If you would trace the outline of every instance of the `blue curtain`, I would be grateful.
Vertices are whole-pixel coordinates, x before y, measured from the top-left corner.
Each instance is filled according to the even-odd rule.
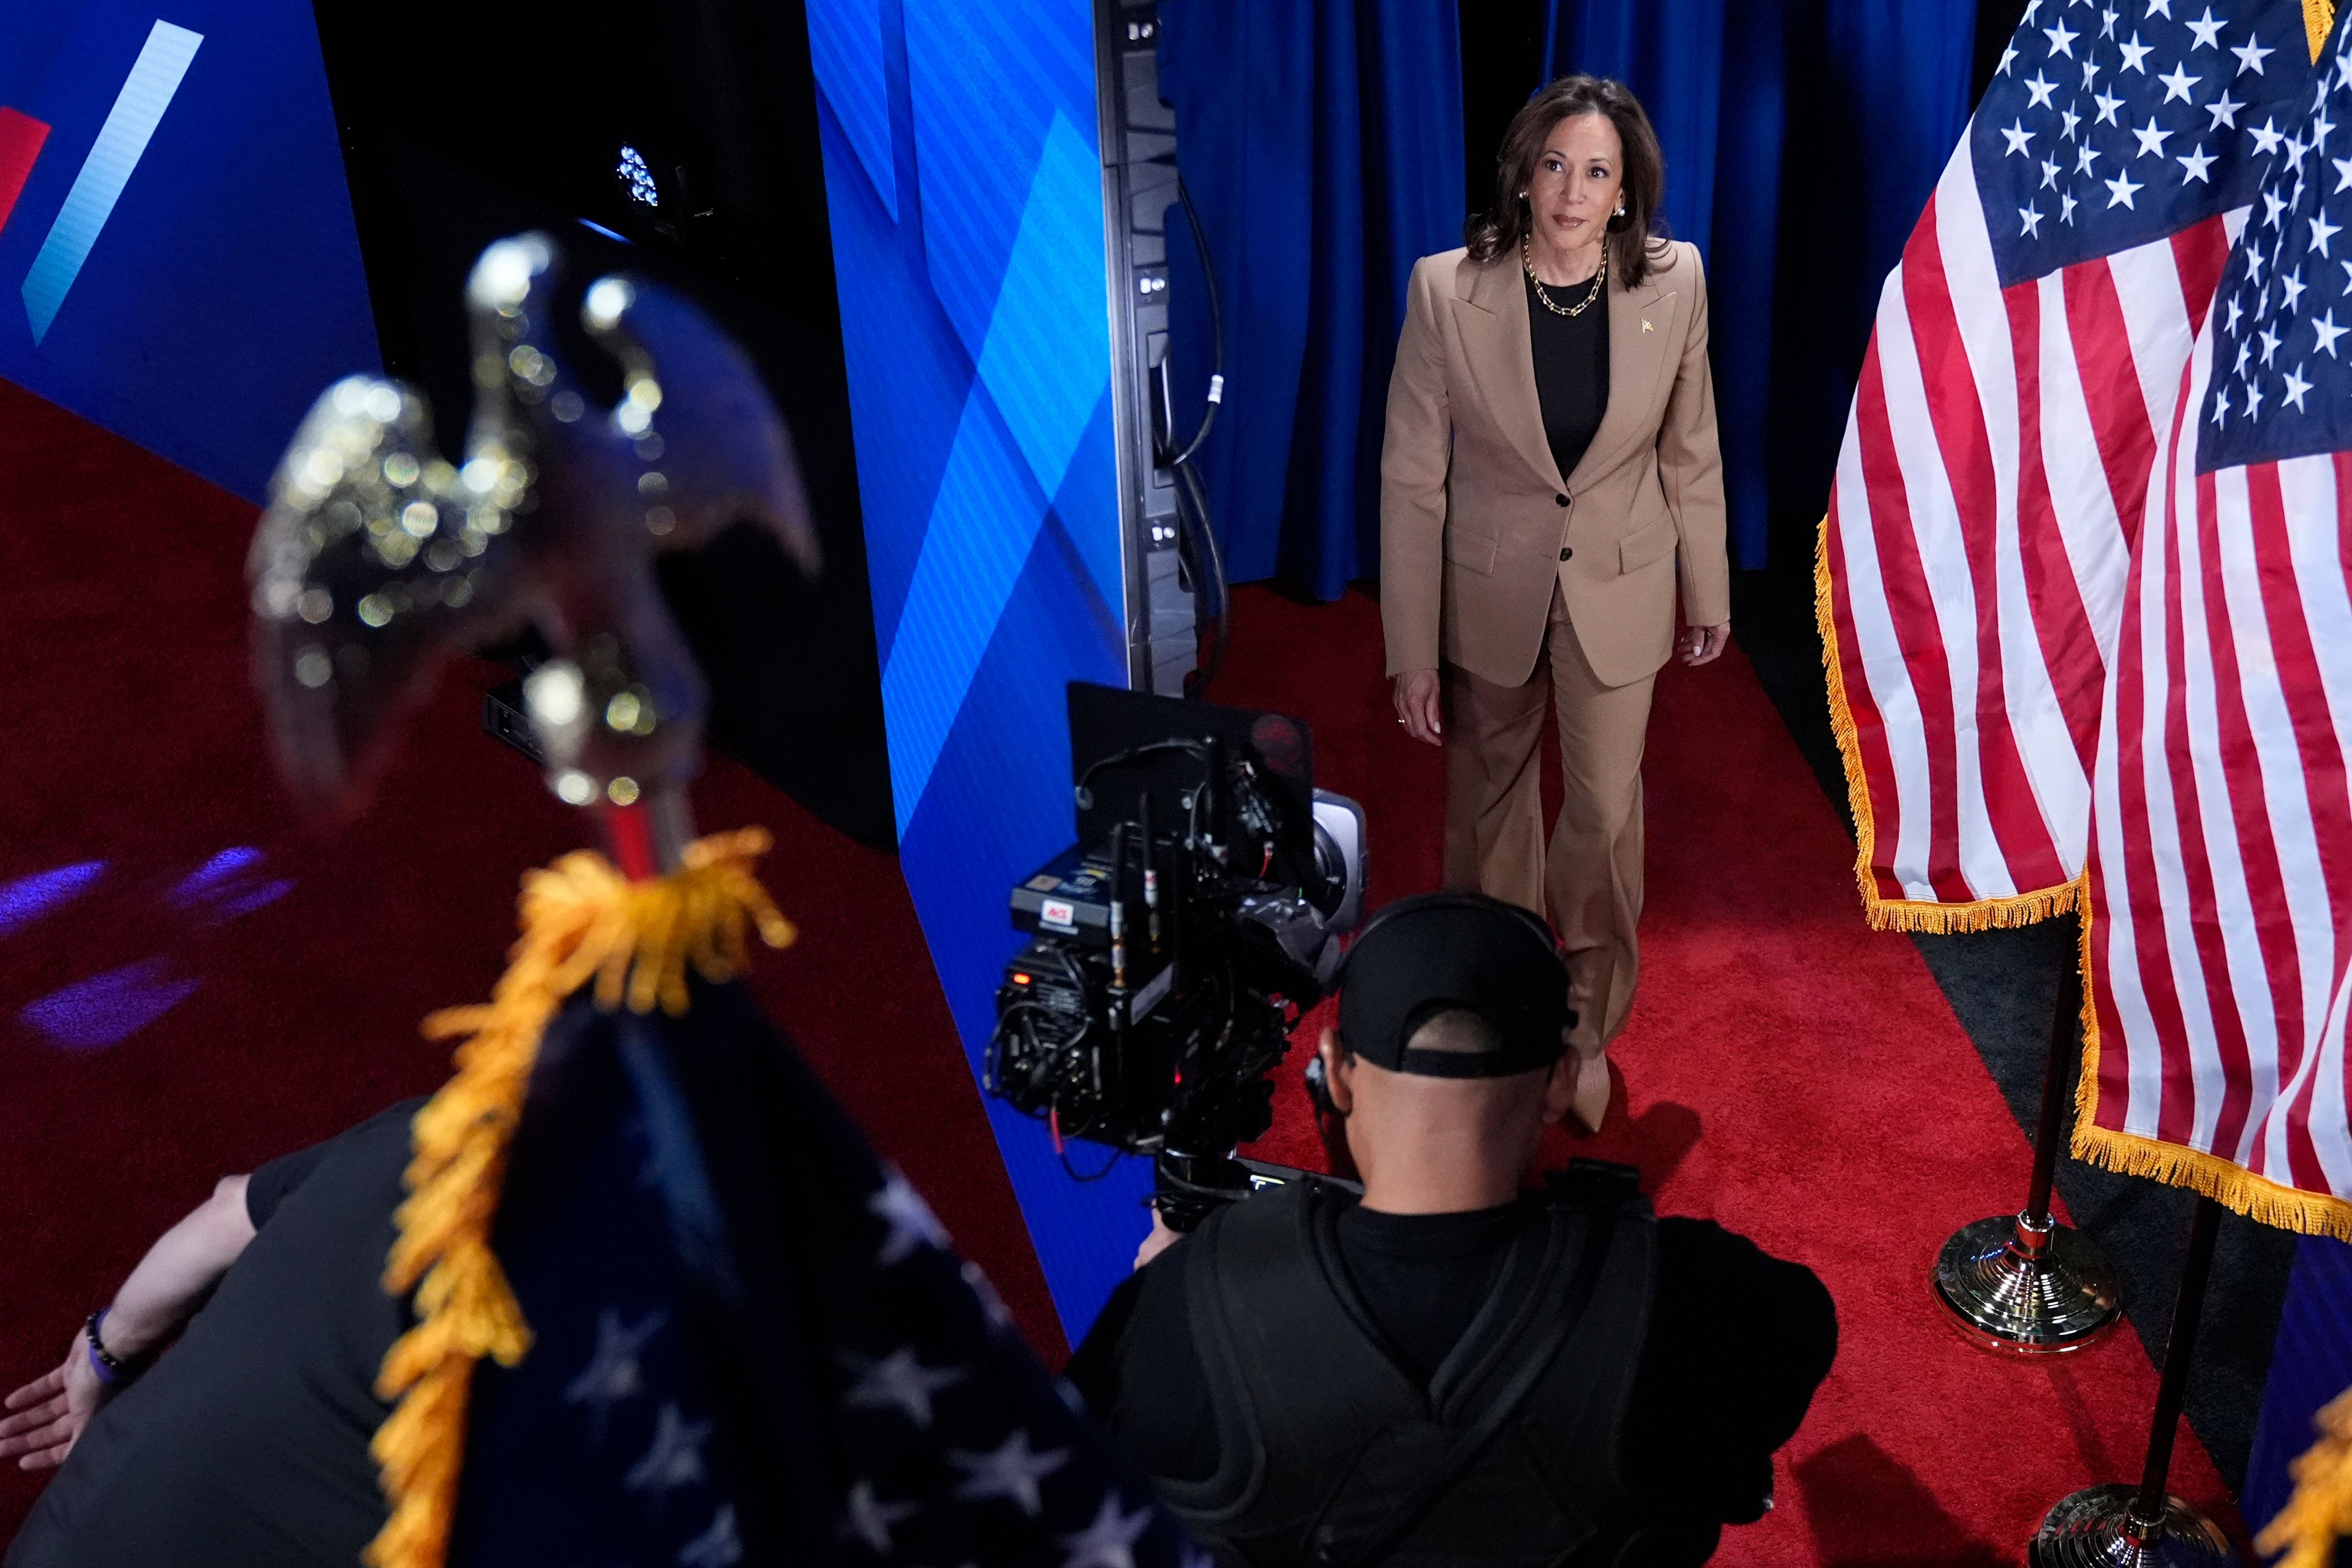
[[[1164,0],[1160,86],[1176,114],[1180,164],[1206,230],[1223,305],[1225,400],[1199,463],[1233,580],[1276,579],[1324,600],[1377,569],[1378,463],[1387,384],[1412,261],[1458,244],[1464,211],[1461,77],[1455,0]],[[1199,267],[1180,213],[1170,212],[1172,378],[1181,429],[1200,406],[1210,375],[1211,331]]]
[[[1377,571],[1378,457],[1387,381],[1412,260],[1460,243],[1464,192],[1460,50],[1455,0],[1164,0],[1161,86],[1178,118],[1179,160],[1206,226],[1224,305],[1226,400],[1201,466],[1234,580],[1276,579],[1321,599]],[[1543,41],[1525,87],[1578,69],[1625,79],[1650,110],[1668,158],[1666,218],[1673,234],[1699,245],[1709,267],[1714,354],[1736,566],[1808,563],[1879,290],[1969,116],[1976,5],[1878,0],[1550,0]],[[1180,216],[1171,215],[1171,333],[1180,412],[1197,409],[1208,382],[1211,340],[1202,279]]]
[[[1645,104],[1668,162],[1665,214],[1673,236],[1698,245],[1710,275],[1712,340],[1735,566],[1761,568],[1776,535],[1782,553],[1807,560],[1879,290],[1969,119],[1975,5],[1917,5],[1896,0],[1556,0],[1549,16],[1547,79],[1578,70],[1624,80]]]

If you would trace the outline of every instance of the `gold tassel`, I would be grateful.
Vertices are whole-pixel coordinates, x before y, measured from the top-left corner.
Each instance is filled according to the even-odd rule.
[[[1833,614],[1833,593],[1825,515],[1817,531],[1815,589],[1817,624],[1822,642],[1831,721],[1842,759],[1857,838],[1856,880],[1867,921],[1875,930],[1945,934],[2030,925],[2075,909],[2080,893],[2080,880],[2011,896],[1958,903],[1885,899],[1879,894],[1874,875],[1875,837],[1868,787],[1843,679]]]
[[[795,934],[752,874],[752,864],[772,844],[764,829],[751,828],[704,838],[685,849],[681,870],[659,879],[631,883],[600,855],[578,851],[523,878],[520,937],[488,1005],[443,1009],[424,1021],[427,1038],[465,1037],[455,1052],[456,1074],[415,1117],[406,1198],[394,1215],[397,1237],[382,1282],[395,1298],[414,1289],[416,1322],[388,1352],[375,1386],[379,1397],[398,1403],[370,1445],[392,1513],[362,1559],[373,1568],[441,1568],[458,1493],[473,1363],[485,1355],[511,1367],[529,1351],[531,1334],[488,1242],[505,1173],[507,1153],[545,1026],[572,994],[593,979],[598,1005],[681,1016],[688,1006],[688,968],[712,983],[730,979],[746,966],[751,929],[770,947],[784,947]]]
[[[2352,1390],[2346,1391],[2318,1414],[2315,1422],[2321,1436],[2290,1468],[2297,1488],[2288,1502],[2263,1531],[2255,1543],[2264,1555],[2285,1552],[2274,1568],[2328,1568],[2337,1538],[2352,1534]]]
[[[2318,61],[2327,37],[2334,25],[2336,7],[2333,0],[2302,0],[2310,55],[2315,64]]]
[[[2069,1149],[2074,1157],[2122,1174],[2140,1176],[2189,1189],[2257,1222],[2304,1234],[2329,1236],[2352,1242],[2352,1204],[2330,1194],[2313,1193],[2275,1183],[2220,1156],[2151,1138],[2101,1127],[2096,1122],[2101,1039],[2094,984],[2091,906],[2086,885],[2082,895],[2078,963],[2082,982],[2083,1059],[2076,1087],[2075,1119]]]

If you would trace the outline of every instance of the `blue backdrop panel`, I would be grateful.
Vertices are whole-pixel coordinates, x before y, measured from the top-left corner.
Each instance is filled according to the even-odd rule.
[[[1464,214],[1460,49],[1455,0],[1164,0],[1161,89],[1176,113],[1180,164],[1206,228],[1224,307],[1225,408],[1202,452],[1201,468],[1234,581],[1277,577],[1326,600],[1378,568],[1378,462],[1388,382],[1413,261],[1459,244]],[[1173,379],[1180,410],[1198,410],[1209,379],[1212,340],[1199,267],[1180,217],[1170,226]]]
[[[287,439],[320,389],[341,375],[381,365],[312,11],[298,0],[0,0],[0,103],[50,127],[38,158],[0,234],[0,374],[242,496],[259,501]]]
[[[1069,843],[1074,828],[1063,689],[1069,679],[1126,682],[1102,190],[1089,0],[809,0],[808,14],[878,646],[901,861],[938,974],[977,1075],[993,1022],[993,994],[1019,940],[1006,919],[1010,888]],[[987,1109],[1060,1316],[1075,1342],[1125,1271],[1143,1227],[1148,1164],[1123,1159],[1097,1183],[1073,1182],[1043,1127],[989,1100]],[[1070,1160],[1090,1175],[1110,1154],[1081,1145]]]

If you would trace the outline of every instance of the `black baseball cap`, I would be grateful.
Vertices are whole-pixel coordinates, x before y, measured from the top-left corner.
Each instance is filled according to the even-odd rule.
[[[1349,1053],[1391,1071],[1446,1078],[1506,1077],[1549,1067],[1565,1052],[1564,1034],[1576,1018],[1567,1001],[1568,975],[1555,939],[1544,920],[1521,907],[1481,894],[1450,891],[1400,900],[1382,910],[1357,938],[1335,980],[1339,992],[1339,1038]],[[1454,1009],[1474,1014],[1487,1023],[1500,1042],[1499,1049],[1475,1053],[1408,1048],[1407,1042],[1430,1017]]]

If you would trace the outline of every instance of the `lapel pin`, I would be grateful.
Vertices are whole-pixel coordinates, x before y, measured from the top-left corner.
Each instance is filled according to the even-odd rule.
[[[1654,331],[1654,325],[1651,321],[1644,319],[1642,323],[1642,329],[1644,333]]]

